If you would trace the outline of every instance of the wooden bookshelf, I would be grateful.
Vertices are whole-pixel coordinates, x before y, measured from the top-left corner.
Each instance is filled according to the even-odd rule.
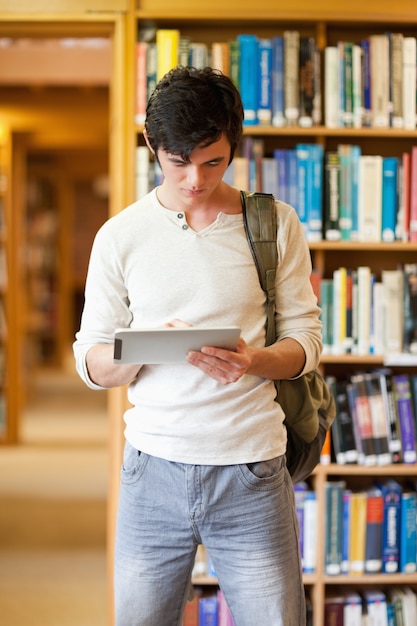
[[[244,32],[256,34],[260,37],[271,37],[288,29],[297,29],[300,33],[314,36],[321,50],[339,40],[356,40],[375,32],[398,31],[417,37],[417,11],[412,0],[401,0],[394,5],[386,0],[364,3],[357,0],[336,5],[328,0],[320,0],[313,5],[305,0],[297,0],[290,5],[274,7],[269,0],[260,0],[256,7],[248,0],[228,2],[226,6],[219,0],[214,0],[209,7],[192,4],[187,0],[180,0],[174,6],[167,0],[131,0],[130,7],[134,17],[130,22],[127,45],[128,54],[134,59],[137,33],[142,27],[175,28],[183,35],[208,44],[214,41],[227,41]],[[361,145],[364,154],[400,155],[417,143],[417,131],[391,128],[329,128],[321,125],[310,128],[258,126],[244,126],[244,135],[262,138],[265,143],[265,153],[272,152],[274,147],[288,147],[302,141],[321,144],[325,150],[334,150],[339,143],[355,143]],[[412,262],[416,258],[417,244],[396,242],[392,243],[338,242],[323,241],[312,243],[310,247],[314,267],[322,272],[323,276],[330,277],[334,269],[342,265],[353,268],[363,264],[369,265],[379,275],[382,269],[395,268],[399,263]],[[329,577],[324,575],[324,532],[320,532],[318,539],[318,561],[316,574],[305,575],[304,581],[313,605],[313,626],[324,626],[324,601],[329,592],[344,588],[367,588],[373,584],[385,590],[389,585],[406,584],[417,590],[417,575]],[[401,482],[408,476],[417,477],[417,466],[402,465],[385,467],[341,466],[334,464],[319,466],[310,480],[317,494],[319,515],[318,528],[322,530],[325,526],[325,482],[341,476],[349,484],[367,484],[374,478],[396,477]],[[353,356],[324,355],[321,366],[324,373],[342,376],[357,369],[370,369],[384,365],[384,355]],[[136,145],[143,145],[142,128],[134,122],[134,63],[127,92],[130,126],[127,138],[131,164],[127,181],[132,200],[135,200],[134,168],[135,164],[134,152]],[[196,584],[213,584],[213,578],[197,578]]]

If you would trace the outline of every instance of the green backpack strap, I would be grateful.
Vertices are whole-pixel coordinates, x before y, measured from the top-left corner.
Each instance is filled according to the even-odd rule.
[[[276,341],[275,324],[275,279],[278,260],[277,243],[277,215],[274,196],[272,194],[241,192],[242,209],[244,225],[247,238],[255,263],[258,272],[259,280],[266,297],[266,311],[267,315],[266,328],[266,345],[271,345]]]

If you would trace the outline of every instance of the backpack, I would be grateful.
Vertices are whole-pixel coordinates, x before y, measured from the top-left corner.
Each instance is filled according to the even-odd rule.
[[[296,379],[286,379],[274,381],[277,391],[276,401],[280,404],[285,414],[285,423],[287,430],[287,467],[294,483],[304,480],[310,475],[320,460],[320,455],[326,435],[336,415],[335,401],[325,380],[316,369]],[[243,217],[246,235],[257,269],[261,286],[266,296],[266,346],[275,342],[275,277],[278,263],[277,244],[277,214],[274,196],[270,194],[241,192]]]

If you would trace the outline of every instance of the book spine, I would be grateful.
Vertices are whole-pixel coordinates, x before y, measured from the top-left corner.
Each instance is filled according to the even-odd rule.
[[[389,119],[389,44],[387,34],[379,34],[369,36],[370,46],[370,62],[371,84],[371,101],[372,123],[372,127],[389,127],[390,124]]]
[[[340,160],[338,152],[326,152],[325,157],[325,165],[324,198],[325,210],[324,223],[325,239],[331,241],[336,241],[341,239],[341,232],[339,226],[339,208],[340,186]]]
[[[351,513],[351,490],[345,489],[342,496],[342,543],[341,566],[341,570],[342,574],[348,574],[350,570],[350,535]]]
[[[367,373],[365,376],[365,384],[371,413],[372,429],[373,437],[378,465],[387,465],[391,463],[391,456],[389,450],[388,438],[387,417],[385,413],[385,406],[383,401],[382,392],[380,385],[380,378],[377,373]]]
[[[257,114],[259,125],[271,125],[272,119],[272,86],[271,82],[272,76],[272,43],[270,39],[259,39],[258,58],[259,56],[258,78],[259,82],[258,87],[258,107]]]
[[[307,219],[307,239],[310,241],[321,241],[323,234],[323,161],[324,157],[323,148],[320,144],[308,144],[309,159],[311,163],[311,182],[310,199],[308,204]]]
[[[281,127],[285,126],[284,97],[284,41],[282,36],[277,36],[272,38],[272,113],[272,125],[276,127]]]
[[[408,376],[404,374],[397,374],[392,377],[395,398],[400,429],[403,452],[403,459],[404,463],[414,464],[417,460],[415,432],[415,422],[412,403],[410,384]]]
[[[339,206],[339,226],[341,234],[341,239],[348,242],[351,238],[352,224],[352,203],[351,199],[352,187],[352,167],[350,146],[346,144],[341,144],[338,148],[340,167],[340,177]]]
[[[350,539],[349,573],[353,575],[360,575],[365,573],[365,552],[366,530],[367,502],[367,496],[366,492],[352,492],[351,497]]]
[[[300,44],[299,69],[300,98],[299,103],[300,108],[299,117],[299,126],[307,128],[313,126],[314,83],[314,60],[316,44],[313,37],[300,37]]]
[[[339,125],[339,57],[338,48],[335,46],[327,46],[324,51],[324,82],[325,126],[328,128],[337,128]]]
[[[412,242],[417,242],[417,146],[413,146],[411,151],[410,166],[410,185],[409,208],[409,240]]]
[[[258,53],[258,39],[255,35],[245,34],[240,34],[238,38],[240,48],[239,65],[239,81],[240,91],[244,112],[244,125],[256,125],[258,122],[258,74],[259,70]]]
[[[371,100],[371,81],[370,58],[370,45],[369,38],[365,38],[360,43],[362,51],[362,56],[363,60],[362,67],[363,101],[363,126],[368,127],[372,125]]]
[[[303,570],[306,573],[313,573],[316,571],[317,563],[317,497],[315,491],[307,491],[305,495],[304,506],[304,534],[303,543],[304,541]]]
[[[416,49],[417,49],[415,37],[405,36],[403,40],[403,106],[404,128],[408,130],[414,130],[416,127]]]
[[[284,91],[285,117],[288,125],[293,126],[297,125],[299,117],[299,61],[300,39],[300,33],[293,30],[291,31],[284,31]]]
[[[178,61],[178,57],[180,33],[177,29],[158,29],[156,33],[157,57],[157,79],[158,81],[171,69],[177,65]]]
[[[400,572],[410,574],[417,572],[417,531],[416,527],[417,507],[417,492],[403,492],[401,498],[400,531]]]
[[[326,512],[326,527],[325,550],[325,573],[328,575],[338,575],[341,573],[342,551],[343,514],[342,507],[342,499],[345,483],[341,481],[337,482],[327,482],[325,486]]]
[[[218,598],[215,596],[208,596],[206,597],[201,597],[199,603],[199,626],[218,626]]]
[[[384,157],[382,167],[382,222],[381,227],[382,241],[391,242],[395,240],[398,208],[398,183],[397,179],[398,173],[398,159],[394,157]]]
[[[379,573],[382,569],[382,544],[383,522],[383,517],[384,501],[381,489],[374,488],[367,491],[367,510],[366,533],[365,560],[365,572],[374,574]]]
[[[361,374],[351,376],[351,382],[355,391],[355,407],[359,433],[361,440],[362,449],[364,454],[364,461],[365,465],[375,465],[377,461],[373,431],[372,426],[372,418],[370,409],[369,400],[366,389],[365,376]]]
[[[391,79],[392,101],[392,126],[395,128],[404,128],[403,103],[403,45],[404,35],[401,33],[391,33]]]
[[[404,352],[409,352],[413,354],[417,354],[417,263],[404,264],[404,331],[403,348]],[[416,411],[416,406],[413,407]]]
[[[396,573],[399,569],[400,541],[400,526],[401,496],[402,490],[400,485],[393,480],[389,480],[382,488],[384,503],[383,539],[382,546],[382,556],[383,562],[382,569],[383,573]]]

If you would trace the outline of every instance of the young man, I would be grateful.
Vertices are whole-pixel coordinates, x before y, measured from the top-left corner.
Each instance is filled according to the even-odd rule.
[[[91,388],[102,389],[129,383],[130,408],[124,415],[126,443],[122,469],[115,558],[116,626],[179,626],[188,594],[196,547],[205,544],[237,626],[301,626],[305,621],[304,595],[298,549],[298,534],[292,483],[285,464],[286,437],[283,412],[275,400],[274,379],[295,377],[317,367],[321,349],[319,310],[309,281],[311,262],[303,231],[293,208],[277,201],[279,266],[276,281],[276,310],[277,343],[265,348],[265,300],[245,234],[239,192],[221,180],[241,138],[243,113],[240,97],[231,80],[212,69],[175,68],[162,79],[148,102],[144,138],[165,175],[161,185],[107,222],[97,234],[91,254],[82,321],[74,346],[78,373]],[[203,326],[239,326],[242,330],[236,352],[209,346],[189,354],[185,364],[145,365],[115,365],[112,358],[115,327],[171,327],[184,325]]]

